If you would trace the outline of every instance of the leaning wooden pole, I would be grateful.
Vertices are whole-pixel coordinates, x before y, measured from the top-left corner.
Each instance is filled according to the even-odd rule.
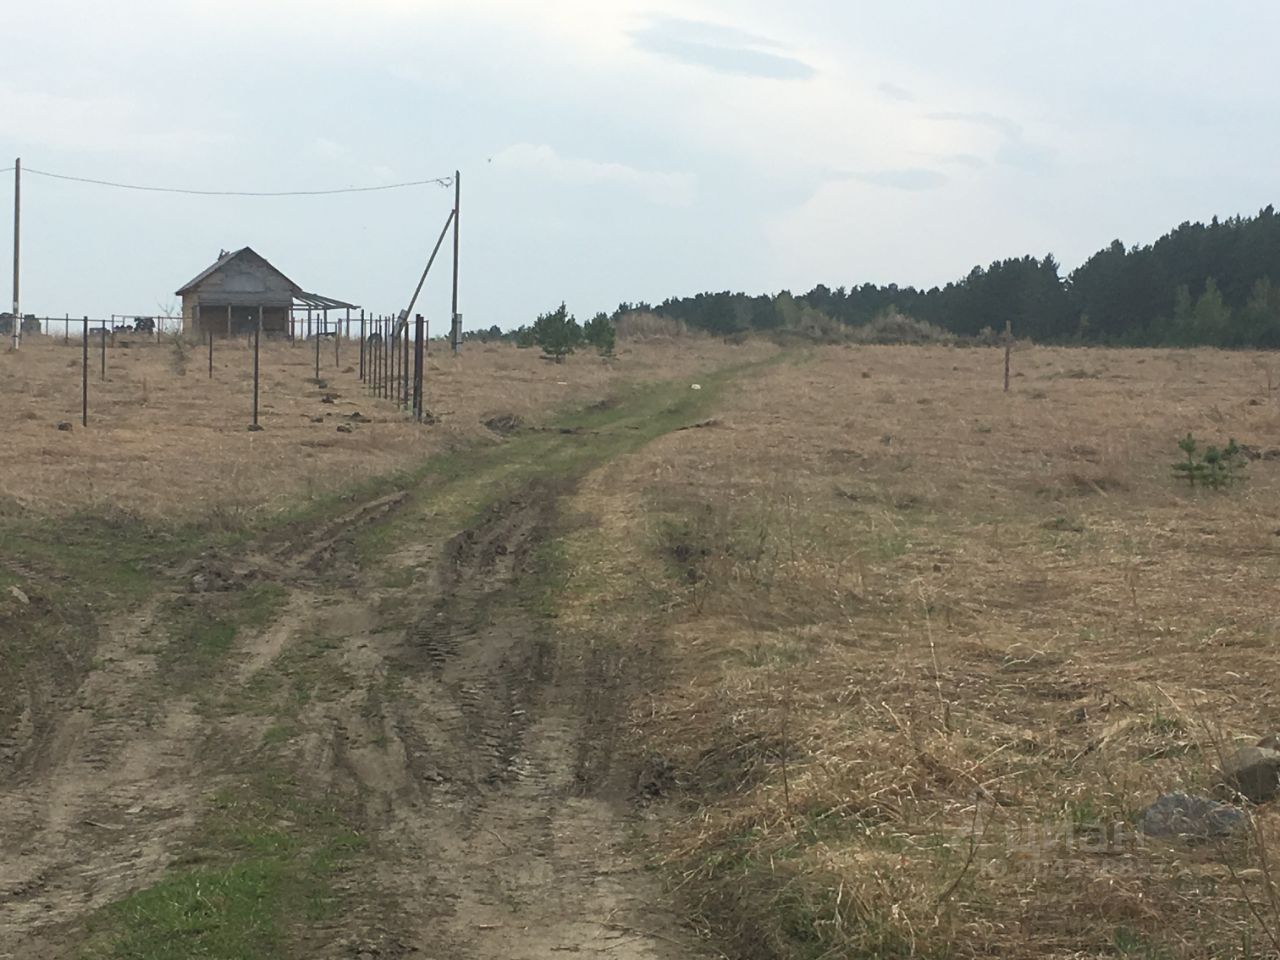
[[[451,225],[454,221],[455,213],[451,211],[443,227],[412,295],[408,305],[400,315],[401,320],[406,323],[413,311],[426,279],[442,245]]]

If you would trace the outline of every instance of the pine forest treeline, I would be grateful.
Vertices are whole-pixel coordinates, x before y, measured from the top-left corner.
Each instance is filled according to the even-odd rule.
[[[1183,224],[1150,245],[1126,248],[1118,239],[1065,277],[1053,255],[1012,258],[975,268],[963,279],[926,290],[892,284],[829,288],[823,284],[806,293],[755,296],[726,292],[669,299],[658,305],[623,303],[614,314],[614,320],[633,312],[653,313],[715,335],[805,331],[817,336],[882,324],[887,316],[925,330],[925,323],[958,337],[988,337],[1003,330],[1008,320],[1017,336],[1044,342],[1142,346],[1280,347],[1280,217],[1270,205],[1255,216]]]

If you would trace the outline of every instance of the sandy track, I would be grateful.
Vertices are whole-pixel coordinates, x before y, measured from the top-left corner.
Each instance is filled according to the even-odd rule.
[[[556,496],[541,488],[498,504],[480,524],[445,543],[432,589],[406,631],[378,632],[376,617],[364,617],[370,631],[351,635],[343,653],[343,670],[360,677],[344,704],[319,707],[309,719],[311,760],[359,794],[375,841],[376,883],[395,905],[345,948],[359,955],[522,960],[573,954],[627,959],[693,956],[673,935],[674,923],[654,907],[659,896],[649,880],[621,850],[627,833],[628,803],[582,766],[583,742],[602,734],[588,722],[587,666],[564,652],[520,602],[518,583],[537,561],[535,549],[552,519]],[[384,689],[389,669],[402,681],[395,697],[370,699],[370,692]],[[350,623],[361,618],[349,605],[337,612]]]
[[[336,522],[292,532],[288,541],[252,545],[241,558],[260,576],[275,570],[291,593],[281,618],[242,643],[209,683],[233,703],[235,692],[310,637],[339,637],[323,655],[351,681],[337,694],[312,700],[299,719],[296,771],[322,790],[355,801],[370,850],[342,879],[352,908],[337,920],[306,932],[307,956],[518,960],[573,955],[628,959],[693,957],[672,917],[661,912],[654,884],[624,851],[630,813],[627,798],[609,784],[626,781],[599,758],[611,755],[625,701],[625,688],[598,689],[599,666],[566,647],[526,605],[520,583],[538,564],[537,546],[549,535],[560,491],[544,486],[523,491],[434,549],[430,587],[385,588],[387,569],[358,571],[347,548],[355,528],[382,520],[402,502],[394,495],[363,504]],[[97,662],[50,737],[23,754],[32,760],[0,789],[0,957],[65,957],[87,912],[156,880],[181,852],[183,835],[200,816],[203,801],[230,771],[225,757],[246,754],[260,739],[268,719],[197,711],[187,698],[146,699],[156,667],[147,611],[131,624],[108,624]]]

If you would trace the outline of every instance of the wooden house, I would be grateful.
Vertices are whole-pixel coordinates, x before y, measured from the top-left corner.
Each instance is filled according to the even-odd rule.
[[[212,264],[175,293],[182,299],[183,333],[202,340],[210,331],[216,338],[249,334],[261,323],[264,334],[293,336],[292,318],[294,309],[322,312],[326,317],[330,309],[357,309],[356,305],[306,292],[249,246],[233,252],[225,252]]]

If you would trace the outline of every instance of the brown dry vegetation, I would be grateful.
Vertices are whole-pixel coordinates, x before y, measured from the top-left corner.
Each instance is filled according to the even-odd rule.
[[[557,407],[589,403],[633,381],[676,378],[633,409],[596,404],[600,424],[566,434],[530,431],[474,460],[489,471],[414,492],[389,530],[408,539],[385,566],[362,562],[348,602],[363,604],[366,639],[400,636],[378,597],[400,590],[433,624],[442,614],[418,578],[451,516],[516,474],[558,483],[621,450],[638,450],[587,474],[560,520],[523,544],[520,591],[554,614],[555,676],[579,678],[542,695],[548,715],[571,709],[584,731],[576,764],[603,782],[639,761],[638,796],[656,801],[650,841],[680,907],[733,955],[761,960],[831,957],[1259,957],[1275,955],[1280,916],[1265,850],[1277,857],[1280,822],[1269,806],[1253,810],[1255,830],[1233,845],[1160,843],[1133,834],[1137,812],[1166,790],[1210,791],[1219,751],[1280,730],[1274,586],[1280,567],[1280,458],[1251,462],[1246,485],[1223,492],[1188,491],[1171,477],[1180,436],[1280,451],[1280,360],[1264,354],[1026,348],[1015,352],[1013,391],[1001,393],[1002,351],[951,347],[829,347],[778,355],[768,346],[658,339],[622,345],[616,362],[583,353],[559,366],[501,344],[433,356],[427,405],[441,422],[421,427],[357,383],[348,344],[336,370],[326,343],[321,388],[312,381],[310,345],[271,344],[265,352],[264,432],[247,433],[250,356],[242,344],[220,344],[212,383],[193,347],[183,374],[174,343],[115,345],[106,384],[91,381],[91,428],[55,429],[78,414],[78,346],[31,339],[20,355],[0,354],[0,397],[12,425],[0,481],[7,503],[53,516],[109,502],[165,520],[231,509],[243,521],[466,444],[504,444],[482,421],[511,413],[536,426]],[[85,698],[114,677],[124,720],[163,706],[136,699],[134,674],[155,658],[119,656],[136,638],[104,621],[102,642],[40,595],[4,598],[14,616],[49,622]],[[248,635],[251,666],[274,662],[273,679],[297,680],[299,645],[325,632],[287,612],[293,626]],[[346,535],[348,558],[365,557],[341,519],[282,535],[274,554],[305,566]],[[63,693],[37,721],[85,725],[79,737],[96,751],[125,720],[90,727]],[[399,652],[363,655],[369,676],[334,688],[354,704]],[[145,597],[153,564],[91,596]],[[499,647],[478,631],[471,663],[479,683]],[[441,702],[437,692],[395,700],[394,710],[432,712]],[[385,767],[409,791],[427,789],[394,753]],[[423,870],[416,860],[402,875],[418,918]],[[342,583],[342,564],[308,601],[320,610]],[[240,691],[234,664],[209,668],[220,689]],[[61,649],[32,628],[32,664]],[[165,772],[189,794],[207,767]],[[640,439],[683,424],[691,409],[705,420],[640,447]],[[333,706],[333,716],[362,731],[363,709]],[[495,841],[485,856],[505,858],[511,834],[502,822]],[[600,892],[578,852],[584,904]],[[527,502],[530,517],[553,513],[556,494]],[[481,509],[481,529],[503,533],[504,514]],[[534,798],[558,809],[575,782]],[[40,584],[17,557],[6,557],[22,585]],[[452,848],[460,875],[473,867],[473,848]],[[535,674],[517,657],[503,661],[521,684]],[[59,774],[93,801],[74,763]],[[416,811],[424,830],[439,830],[438,810]],[[441,604],[459,602],[443,564]],[[761,360],[733,378],[708,369]],[[335,430],[354,409],[373,421]],[[632,706],[621,732],[611,710]],[[473,616],[463,589],[458,623]],[[327,700],[315,730],[332,725]],[[506,815],[525,826],[527,804]],[[195,743],[179,724],[174,745]],[[207,602],[238,604],[234,590]],[[115,868],[111,846],[94,854]]]
[[[1165,790],[1208,791],[1220,749],[1280,730],[1277,576],[1280,571],[1280,461],[1256,460],[1242,489],[1193,493],[1171,479],[1180,436],[1280,448],[1280,361],[1270,354],[1020,348],[1011,393],[1001,394],[1001,351],[937,347],[833,347],[769,367],[730,388],[714,424],[674,433],[594,474],[576,501],[597,522],[569,540],[570,588],[562,624],[594,644],[648,632],[662,635],[673,680],[642,703],[632,721],[650,759],[641,791],[676,800],[687,814],[657,841],[680,902],[741,956],[792,958],[867,956],[1148,957],[1273,956],[1280,919],[1259,837],[1279,851],[1275,810],[1254,810],[1256,830],[1240,845],[1176,845],[1133,836],[1136,814]]]
[[[0,482],[6,508],[55,513],[111,504],[139,514],[182,520],[217,510],[244,514],[275,513],[308,497],[334,492],[363,479],[420,463],[426,456],[465,439],[497,439],[482,422],[507,413],[535,423],[558,408],[586,402],[628,382],[692,374],[713,364],[725,349],[711,341],[691,337],[678,350],[624,342],[612,361],[584,351],[557,365],[541,361],[536,350],[519,350],[507,344],[468,344],[457,358],[436,342],[428,362],[426,406],[439,422],[426,428],[411,421],[392,401],[371,398],[357,375],[358,343],[344,341],[336,364],[332,341],[321,344],[321,388],[314,380],[314,354],[310,343],[263,342],[261,420],[265,430],[251,434],[252,353],[246,341],[216,342],[214,377],[208,378],[205,346],[124,334],[107,347],[107,378],[101,381],[96,337],[90,346],[89,429],[80,427],[81,344],[56,337],[27,337],[20,353],[0,353],[0,404],[8,423]],[[353,424],[350,434],[336,430],[357,411],[372,422]],[[754,356],[767,348],[751,346],[738,349],[733,356]],[[56,430],[60,420],[74,424],[70,432]],[[337,394],[336,403],[321,403],[324,394]]]

